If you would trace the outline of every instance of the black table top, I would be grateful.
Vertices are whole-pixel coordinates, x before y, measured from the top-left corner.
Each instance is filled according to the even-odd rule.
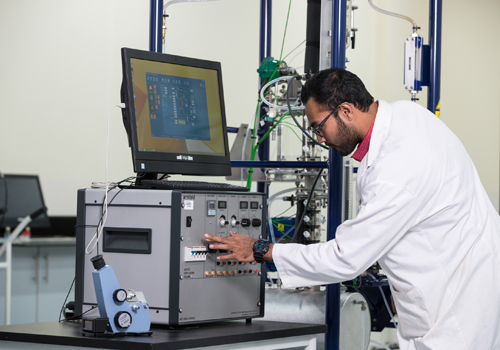
[[[306,335],[324,333],[328,330],[326,325],[262,321],[254,320],[248,324],[243,320],[202,324],[184,327],[172,330],[165,326],[158,326],[152,327],[153,334],[149,336],[132,336],[109,338],[96,338],[81,335],[81,321],[65,322],[51,322],[0,326],[0,340],[16,341],[25,342],[111,349],[135,350],[148,349],[152,350],[171,349],[181,349],[221,345]]]

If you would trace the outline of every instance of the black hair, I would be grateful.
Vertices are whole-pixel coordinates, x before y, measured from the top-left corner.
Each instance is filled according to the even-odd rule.
[[[333,110],[340,104],[344,102],[350,103],[363,112],[367,112],[370,106],[374,101],[373,97],[366,89],[362,81],[353,73],[341,68],[333,68],[323,70],[318,73],[308,80],[302,89],[301,95],[301,99],[304,105],[311,98],[318,104],[321,109],[328,110]],[[335,113],[336,118],[339,113]]]

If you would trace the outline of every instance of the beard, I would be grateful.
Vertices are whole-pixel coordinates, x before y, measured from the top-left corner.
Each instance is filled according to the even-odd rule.
[[[338,127],[337,130],[337,134],[332,138],[335,140],[335,144],[333,143],[327,142],[327,145],[332,148],[335,149],[340,156],[346,156],[352,153],[357,146],[361,141],[354,127],[346,125],[340,118],[335,118]]]

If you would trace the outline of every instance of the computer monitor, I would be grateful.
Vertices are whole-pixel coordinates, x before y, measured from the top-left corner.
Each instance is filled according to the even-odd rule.
[[[4,174],[0,179],[0,208],[3,214],[0,214],[0,228],[10,227],[14,229],[22,219],[40,209],[45,207],[44,201],[40,184],[39,179],[37,175],[22,175]],[[46,212],[32,220],[29,226],[33,228],[46,227],[50,227],[50,221],[46,214]]]
[[[221,65],[217,62],[138,50],[127,48],[122,48],[123,79],[121,97],[125,107],[122,111],[123,119],[132,153],[134,172],[150,178],[160,174],[204,175],[219,176],[230,175],[231,171],[222,83]]]

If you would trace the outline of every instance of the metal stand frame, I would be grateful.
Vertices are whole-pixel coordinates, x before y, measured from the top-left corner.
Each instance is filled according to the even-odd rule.
[[[343,162],[343,158],[330,148],[328,162],[315,162],[314,166],[308,162],[269,162],[269,151],[268,147],[258,151],[261,161],[231,161],[232,167],[262,167],[299,168],[297,167],[320,168],[328,167],[329,175],[327,240],[334,239],[337,227],[342,223]],[[435,113],[438,108],[440,99],[441,39],[442,0],[430,0],[429,34],[430,38],[430,55],[428,97],[428,109]],[[332,35],[331,66],[345,68],[346,26],[346,20],[347,0],[332,0]],[[340,284],[327,285],[326,294],[326,323],[328,327],[328,331],[325,337],[325,347],[329,350],[339,350],[340,304]],[[271,40],[271,18],[272,0],[261,0],[260,27],[260,63],[265,57],[270,56]],[[150,51],[161,52],[161,41],[163,0],[151,0]],[[259,183],[258,190],[266,193],[265,183]]]
[[[23,231],[26,227],[32,220],[31,215],[28,215],[19,223],[15,229],[11,234],[4,242],[2,246],[0,246],[0,259],[4,252],[6,253],[6,260],[0,263],[0,269],[4,268],[6,271],[6,283],[5,287],[6,291],[5,296],[5,325],[10,325],[11,321],[11,303],[12,281],[12,245],[14,241]]]

